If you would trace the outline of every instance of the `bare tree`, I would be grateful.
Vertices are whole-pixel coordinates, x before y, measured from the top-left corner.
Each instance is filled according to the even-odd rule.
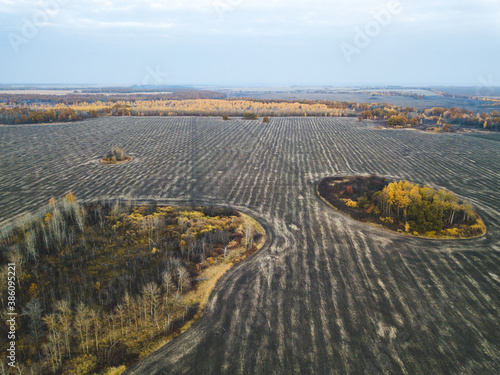
[[[6,225],[4,225],[0,230],[0,243],[5,244],[7,244],[12,235],[12,228]]]
[[[88,341],[88,337],[90,325],[89,314],[89,309],[83,302],[79,302],[81,303],[77,306],[75,317],[75,323],[79,331],[80,335],[80,339],[82,350],[88,354],[89,352]]]
[[[21,288],[21,284],[19,278],[19,277],[22,273],[22,269],[24,265],[25,261],[25,260],[21,253],[18,246],[14,245],[10,247],[10,250],[8,255],[9,263],[14,263],[16,266],[16,271],[17,285],[20,290]]]
[[[106,320],[108,329],[108,343],[110,346],[114,345],[117,341],[113,339],[114,325],[115,318],[114,314],[104,314],[104,319]]]
[[[71,322],[72,320],[72,314],[69,302],[66,300],[56,301],[55,307],[58,312],[58,321],[60,329],[64,336],[64,340],[67,353],[71,359],[71,352],[70,341],[72,330]]]
[[[181,267],[177,268],[177,278],[178,290],[180,291],[181,295],[188,284],[188,273],[184,267]]]
[[[253,244],[255,232],[254,226],[250,223],[248,223],[245,229],[245,238],[246,248],[247,250],[251,250],[253,246]]]
[[[123,337],[124,333],[124,326],[125,310],[124,306],[121,304],[120,304],[115,307],[115,311],[118,316],[120,320],[121,334]]]
[[[167,308],[169,295],[171,290],[174,285],[172,275],[170,271],[165,271],[162,277],[163,281],[164,295],[164,305],[165,309]]]
[[[152,318],[158,329],[160,329],[157,319],[157,311],[159,303],[159,291],[156,283],[152,282],[146,285],[143,289],[143,298],[145,298],[145,304],[147,304],[149,308],[149,312]]]
[[[51,361],[55,363],[55,367],[58,369],[62,361],[61,344],[61,337],[59,329],[56,315],[52,313],[45,316],[43,319],[49,331],[47,343]]]
[[[100,350],[99,349],[99,334],[101,326],[101,315],[98,310],[93,309],[89,309],[89,319],[92,324],[94,336],[95,346],[96,351]]]
[[[85,219],[86,213],[83,207],[81,209],[78,204],[74,214],[75,215],[75,219],[80,230],[83,233],[85,229]]]
[[[36,344],[38,345],[39,339],[39,333],[41,328],[42,322],[41,315],[42,317],[42,310],[39,301],[35,299],[27,303],[23,310],[23,314],[29,318],[29,324],[35,339]]]
[[[52,371],[54,374],[56,373],[58,368],[57,357],[57,353],[54,352],[54,348],[52,344],[51,346],[50,339],[48,343],[43,344],[42,348],[45,358],[46,362],[50,364],[52,369]]]
[[[36,241],[36,237],[33,229],[32,231],[27,232],[25,238],[27,253],[27,257],[32,259],[36,261],[37,257]]]
[[[133,302],[128,293],[128,291],[126,291],[123,299],[124,303],[125,324],[125,333],[128,334],[128,328],[130,324],[131,326],[132,320],[131,314],[132,312],[132,302]]]

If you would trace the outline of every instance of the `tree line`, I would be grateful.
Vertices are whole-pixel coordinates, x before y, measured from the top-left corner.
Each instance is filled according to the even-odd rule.
[[[93,97],[57,96],[57,98],[48,97],[44,102],[42,96],[14,96],[7,99],[0,97],[0,124],[30,124],[75,121],[105,116],[243,116],[249,112],[258,116],[300,116],[359,117],[360,121],[366,119],[373,120],[390,127],[409,127],[446,132],[454,126],[478,128],[496,131],[500,130],[500,116],[496,110],[489,113],[477,113],[464,109],[435,107],[418,111],[413,107],[401,107],[387,104],[363,103],[317,100],[301,100],[297,101],[249,99],[225,99],[214,93],[202,91],[204,95],[187,91],[179,91],[174,98],[162,94],[150,94],[133,97],[105,96]]]
[[[385,125],[392,127],[414,127],[433,128],[439,131],[445,132],[449,131],[451,125],[457,125],[462,127],[477,128],[496,131],[500,131],[500,116],[497,110],[487,113],[475,113],[472,111],[464,109],[435,107],[418,111],[410,107],[401,108],[384,106],[383,108],[377,107],[363,110],[360,115],[361,119],[381,120],[385,121]]]

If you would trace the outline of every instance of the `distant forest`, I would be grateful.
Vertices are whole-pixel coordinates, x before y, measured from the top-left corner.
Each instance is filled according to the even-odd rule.
[[[495,131],[500,131],[500,116],[498,112],[482,113],[464,109],[434,107],[418,111],[413,107],[403,107],[382,103],[364,103],[318,100],[305,100],[293,101],[283,100],[227,99],[224,93],[203,90],[175,89],[170,93],[161,93],[149,91],[136,92],[125,89],[121,92],[97,89],[66,95],[15,94],[0,94],[0,124],[11,125],[62,122],[70,122],[106,116],[242,116],[249,113],[263,117],[294,116],[349,117],[358,117],[360,121],[371,120],[385,127],[398,128],[414,128],[435,132],[446,132],[455,131],[459,128],[468,128]]]

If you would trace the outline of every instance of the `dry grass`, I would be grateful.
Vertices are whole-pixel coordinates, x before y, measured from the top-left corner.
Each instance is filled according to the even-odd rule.
[[[130,156],[128,156],[125,160],[121,161],[110,161],[105,159],[107,158],[103,158],[100,160],[101,164],[110,165],[114,165],[126,163],[132,160],[132,157]]]
[[[103,374],[106,375],[119,375],[123,373],[126,369],[126,366],[122,365],[123,366],[108,368],[107,371]]]

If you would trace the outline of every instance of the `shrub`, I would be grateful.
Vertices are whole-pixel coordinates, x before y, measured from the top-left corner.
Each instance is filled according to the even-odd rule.
[[[130,158],[129,155],[127,155],[123,149],[117,146],[114,146],[111,151],[104,159],[104,161],[113,163],[125,161]]]
[[[114,156],[115,157],[117,161],[121,161],[125,160],[127,156],[124,150],[117,146],[114,146],[112,150],[112,156]]]
[[[351,208],[356,208],[358,207],[358,203],[350,199],[346,199],[345,202],[346,205]]]
[[[107,369],[105,373],[105,375],[117,375],[121,374],[126,371],[126,367],[127,366],[123,365],[119,367],[112,367]]]
[[[365,195],[362,196],[358,198],[357,203],[358,201],[358,207],[363,208],[365,208],[370,205],[370,201],[365,194]]]
[[[360,118],[363,119],[369,119],[373,118],[372,112],[369,110],[364,110],[366,111],[362,111],[361,114]]]
[[[443,132],[448,132],[450,129],[450,124],[445,124],[441,127],[440,131]]]
[[[231,120],[231,119],[228,115],[224,114],[222,117],[223,120],[226,121]]]
[[[373,216],[378,217],[382,214],[381,213],[380,209],[376,206],[369,206],[366,210],[367,213],[370,214],[375,215]]]
[[[393,126],[400,125],[398,126],[405,125],[408,123],[408,119],[407,117],[403,115],[398,115],[400,116],[395,115],[395,116],[390,117],[387,122],[387,123],[389,126]]]
[[[87,355],[82,355],[71,360],[67,363],[64,369],[64,374],[71,374],[78,375],[89,374],[94,371],[97,364],[97,360],[94,355],[86,354]]]
[[[265,123],[269,123],[269,120],[268,116],[266,116],[264,117],[262,122]]]
[[[249,112],[247,112],[243,114],[243,118],[246,120],[256,120],[257,118],[257,114]]]

